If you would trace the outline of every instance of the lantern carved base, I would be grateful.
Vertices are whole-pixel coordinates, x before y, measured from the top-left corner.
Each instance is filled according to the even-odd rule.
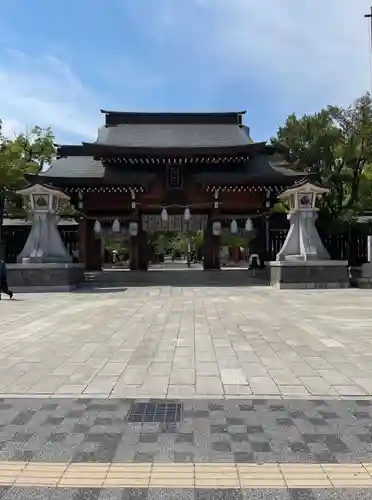
[[[30,233],[23,250],[18,257],[17,261],[25,264],[32,263],[71,263],[72,259],[63,242],[57,227],[58,216],[50,213],[35,213],[33,216],[33,224]]]
[[[350,283],[348,265],[348,261],[320,260],[315,260],[311,261],[273,261],[269,263],[270,269],[270,286],[281,289],[325,289],[346,288],[350,288]]]
[[[84,264],[43,263],[39,264],[35,263],[7,264],[9,286],[12,290],[19,293],[30,292],[65,292],[75,290],[84,280]]]
[[[318,233],[315,223],[317,217],[317,213],[315,209],[309,209],[288,214],[288,218],[290,222],[290,228],[283,246],[277,256],[277,261],[304,261],[325,260],[329,260],[329,255],[322,242]]]

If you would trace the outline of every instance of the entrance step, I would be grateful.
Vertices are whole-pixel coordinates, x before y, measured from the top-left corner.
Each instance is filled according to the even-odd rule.
[[[142,271],[116,270],[107,270],[95,272],[89,272],[85,273],[85,280],[83,286],[115,287],[120,286],[155,286],[195,287],[220,286],[224,287],[229,286],[262,286],[269,285],[269,271],[266,269],[253,271],[246,269],[233,269],[229,269],[205,271],[189,270],[150,270],[146,272]]]

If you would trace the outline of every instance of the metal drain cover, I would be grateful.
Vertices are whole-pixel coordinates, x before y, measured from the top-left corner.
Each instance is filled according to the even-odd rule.
[[[163,403],[149,402],[151,403],[134,403],[131,408],[128,414],[128,421],[138,423],[169,423],[180,422],[182,415],[182,403],[173,403],[169,402]]]

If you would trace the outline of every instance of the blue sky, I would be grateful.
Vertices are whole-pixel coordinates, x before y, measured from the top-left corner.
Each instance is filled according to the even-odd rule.
[[[7,135],[35,125],[52,126],[58,142],[77,143],[95,138],[97,129],[104,121],[99,109],[142,111],[232,111],[247,110],[245,122],[250,126],[253,140],[268,140],[289,113],[313,112],[329,103],[346,105],[370,88],[368,24],[363,15],[369,11],[370,0],[41,0],[14,0],[3,3],[0,21],[0,113]]]

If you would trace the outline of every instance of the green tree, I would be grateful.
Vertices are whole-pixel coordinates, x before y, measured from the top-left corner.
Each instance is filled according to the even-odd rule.
[[[347,108],[335,106],[329,106],[317,113],[299,118],[294,114],[290,115],[283,126],[278,129],[277,136],[272,139],[272,143],[277,146],[284,147],[289,153],[289,157],[291,161],[297,160],[296,168],[307,171],[311,174],[314,181],[322,184],[331,190],[330,194],[323,199],[320,207],[324,215],[333,218],[349,218],[350,214],[354,215],[363,210],[363,205],[372,200],[366,195],[369,191],[368,184],[372,178],[365,174],[372,163],[372,100],[371,95],[367,94],[360,98],[352,105]],[[363,201],[361,197],[362,190],[365,195]]]
[[[17,135],[12,139],[5,137],[2,126],[2,123],[0,119],[0,246],[2,242],[2,227],[4,215],[5,203],[7,200],[8,210],[19,216],[22,212],[17,204],[19,198],[15,192],[23,187],[27,184],[25,174],[38,172],[48,165],[54,157],[55,153],[54,137],[51,128],[44,129],[40,127],[36,126],[29,131]]]
[[[171,243],[171,247],[173,252],[176,253],[186,253],[188,249],[188,238],[187,234],[183,233],[176,233],[174,237],[172,238]]]
[[[164,254],[168,249],[170,244],[170,240],[171,236],[168,232],[158,232],[153,235],[153,236],[152,242],[155,252],[159,254]]]
[[[194,248],[197,252],[200,251],[203,246],[204,242],[204,231],[200,230],[197,231],[197,232],[193,234],[192,239],[192,243]]]

